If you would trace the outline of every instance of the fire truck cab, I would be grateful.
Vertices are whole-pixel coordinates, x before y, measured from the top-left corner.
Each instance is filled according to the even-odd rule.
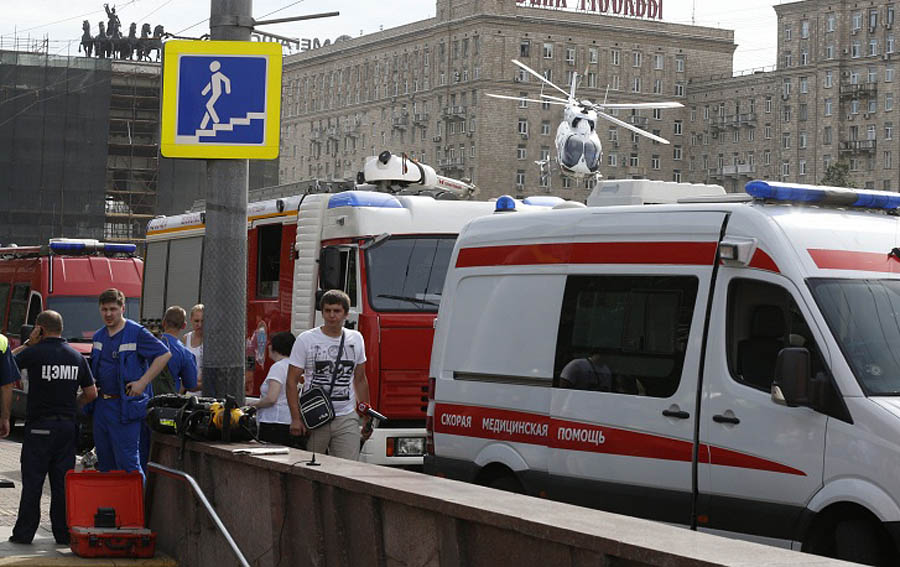
[[[61,313],[64,323],[63,337],[77,350],[87,356],[90,352],[92,335],[102,324],[98,311],[97,297],[105,288],[116,287],[126,295],[126,316],[138,317],[143,263],[136,255],[135,244],[106,243],[91,239],[52,239],[46,245],[0,247],[0,331],[7,335],[14,347],[19,345],[22,325],[32,325],[41,310],[51,309]],[[27,391],[27,379],[15,384],[12,418],[24,419]]]
[[[373,406],[390,419],[378,427],[363,448],[361,460],[382,464],[421,465],[425,447],[424,422],[427,405],[427,373],[435,320],[450,256],[457,234],[468,221],[494,212],[494,202],[442,199],[448,191],[464,197],[472,193],[474,186],[435,175],[429,166],[386,153],[368,158],[358,190],[335,193],[312,193],[253,203],[248,206],[248,238],[246,352],[248,364],[244,391],[256,396],[272,362],[265,357],[269,337],[276,332],[289,330],[296,334],[322,323],[317,300],[323,290],[340,289],[350,295],[351,310],[347,325],[362,332],[366,343],[367,371]],[[158,319],[170,304],[187,308],[199,302],[205,213],[197,212],[154,219],[148,227],[147,267],[143,299],[143,319]],[[543,197],[519,203],[519,208],[533,210],[558,204],[563,199]],[[438,197],[412,194],[421,190]]]

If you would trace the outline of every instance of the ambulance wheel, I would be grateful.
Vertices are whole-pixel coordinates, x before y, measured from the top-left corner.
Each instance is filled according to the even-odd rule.
[[[836,523],[833,533],[834,537],[834,558],[841,559],[874,566],[887,566],[893,564],[891,544],[885,531],[877,522],[862,518],[850,518]]]

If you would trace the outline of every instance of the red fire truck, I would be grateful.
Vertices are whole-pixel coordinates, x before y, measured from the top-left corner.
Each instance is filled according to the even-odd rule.
[[[435,175],[431,167],[385,153],[367,159],[360,190],[295,196],[253,203],[248,208],[247,352],[249,367],[246,383],[246,394],[256,395],[272,361],[266,361],[266,341],[274,332],[290,330],[296,334],[323,322],[316,308],[318,294],[327,289],[342,289],[352,298],[349,325],[361,331],[366,341],[367,370],[373,406],[389,418],[364,446],[360,459],[381,464],[420,465],[424,454],[424,425],[427,406],[427,378],[434,324],[451,251],[460,228],[470,220],[494,212],[494,202],[441,199],[440,192],[471,193],[474,186]],[[199,301],[205,213],[196,212],[154,219],[148,227],[142,318],[159,319],[167,306],[180,305],[188,309]],[[439,197],[407,194],[426,191]]]
[[[135,254],[135,244],[105,243],[90,239],[51,239],[46,245],[0,247],[0,329],[10,340],[12,346],[19,346],[22,325],[33,325],[35,318],[43,309],[53,309],[62,315],[64,323],[63,335],[74,348],[86,355],[90,352],[92,335],[102,324],[98,310],[97,298],[102,291],[111,287],[119,288],[126,296],[126,316],[138,317],[143,263]],[[12,418],[24,418],[27,389],[27,379],[15,384]]]

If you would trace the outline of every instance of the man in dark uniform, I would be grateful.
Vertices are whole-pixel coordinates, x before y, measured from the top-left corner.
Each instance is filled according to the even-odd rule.
[[[53,534],[58,544],[69,544],[69,537],[66,514],[65,474],[74,467],[77,435],[76,413],[80,407],[96,398],[97,392],[89,365],[83,356],[76,351],[61,337],[63,322],[59,313],[48,309],[37,316],[34,328],[28,340],[14,351],[17,366],[27,371],[29,380],[25,433],[21,454],[22,490],[18,517],[9,540],[15,543],[30,544],[39,525],[40,517],[40,500],[45,477],[49,475],[51,490],[50,516]]]

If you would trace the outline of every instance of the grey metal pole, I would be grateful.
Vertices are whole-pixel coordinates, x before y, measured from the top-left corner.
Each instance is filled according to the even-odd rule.
[[[244,405],[245,330],[246,322],[247,235],[246,231],[249,171],[249,160],[207,160],[206,228],[201,293],[205,307],[204,316],[203,394],[221,397],[232,394],[239,405]],[[210,30],[212,40],[250,41],[253,26],[252,0],[211,0]]]

